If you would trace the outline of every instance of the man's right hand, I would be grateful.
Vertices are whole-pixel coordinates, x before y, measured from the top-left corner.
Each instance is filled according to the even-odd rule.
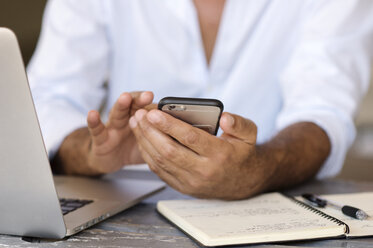
[[[99,113],[93,110],[88,113],[87,120],[88,128],[82,128],[75,131],[65,138],[52,164],[54,171],[66,174],[93,175],[98,175],[113,172],[119,170],[123,165],[143,163],[143,161],[134,136],[128,124],[129,119],[138,109],[143,108],[150,109],[156,107],[152,104],[153,98],[153,92],[133,92],[131,93],[123,93],[118,99],[111,110],[108,121],[105,125],[101,120]]]

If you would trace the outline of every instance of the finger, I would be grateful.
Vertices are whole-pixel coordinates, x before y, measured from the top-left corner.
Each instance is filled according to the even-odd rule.
[[[174,138],[182,144],[195,152],[200,155],[205,156],[213,155],[214,152],[213,145],[219,145],[222,141],[218,138],[198,128],[194,127],[187,123],[175,118],[170,115],[159,110],[152,110],[147,114],[147,118],[149,122],[161,131],[169,135]]]
[[[257,144],[256,143],[257,133],[257,128],[256,124],[252,121],[248,119],[243,118],[243,117],[225,112],[225,113],[222,114],[220,121],[220,126],[224,132],[224,135],[229,135],[241,140],[246,143],[253,145]]]
[[[110,112],[109,119],[107,125],[108,127],[112,127],[118,129],[125,127],[127,125],[129,117],[131,104],[132,102],[132,97],[130,93],[122,93],[114,105]]]
[[[189,174],[187,170],[191,169],[189,165],[192,164],[196,164],[199,157],[196,153],[181,145],[170,137],[152,126],[145,117],[146,111],[140,109],[131,120],[130,125],[136,137],[138,142],[144,150],[145,150],[152,156],[156,163],[160,166],[165,170],[174,175],[183,176],[186,172]],[[132,121],[137,121],[135,128]]]
[[[100,116],[98,112],[94,110],[93,110],[88,113],[87,119],[88,129],[90,133],[92,140],[93,144],[98,145],[96,146],[100,145],[106,141],[108,137],[108,133],[106,128],[104,124],[102,122]]]
[[[142,156],[144,160],[148,165],[151,171],[152,171],[160,177],[158,178],[160,178],[170,186],[180,192],[182,192],[183,187],[182,185],[177,178],[168,172],[157,165],[152,158],[152,156],[142,149],[140,149]]]
[[[138,91],[140,92],[122,93],[114,105],[111,111],[109,116],[108,127],[113,127],[119,129],[125,127],[128,123],[129,118],[136,110],[151,104],[153,97],[153,93],[149,91],[142,92]]]
[[[131,117],[129,123],[130,126],[136,138],[139,149],[142,155],[145,151],[151,158],[151,161],[156,160],[157,160],[159,165],[158,166],[162,167],[164,161],[160,161],[162,156],[158,153],[144,136],[140,127],[135,117]],[[143,159],[147,162],[147,160]],[[152,163],[155,164],[155,162]]]
[[[154,103],[147,105],[143,108],[148,111],[155,109],[157,109],[158,105]]]
[[[146,108],[150,109],[155,107],[152,103],[154,96],[153,92],[149,91],[140,91],[136,92],[132,92],[130,93],[132,98],[131,113],[132,116],[138,109],[142,108]]]

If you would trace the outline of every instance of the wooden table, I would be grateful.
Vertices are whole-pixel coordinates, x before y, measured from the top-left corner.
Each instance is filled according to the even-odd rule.
[[[151,197],[139,204],[125,211],[72,237],[59,241],[36,240],[32,242],[23,241],[20,237],[0,235],[0,247],[98,247],[154,247],[165,248],[170,247],[174,248],[181,247],[197,247],[199,246],[176,228],[170,224],[156,212],[155,208],[157,200],[170,199],[175,199],[190,198],[179,193],[168,187],[163,191]],[[314,181],[288,191],[286,192],[296,196],[304,192],[313,192],[318,194],[335,193],[347,193],[369,191],[373,191],[373,182],[358,182],[334,179],[320,181]],[[351,247],[355,248],[360,247],[373,247],[373,238],[359,238],[357,239],[340,239],[317,241],[291,242],[279,244],[249,246],[252,247]],[[158,180],[154,174],[146,171],[122,171],[114,176],[137,178],[152,180]]]

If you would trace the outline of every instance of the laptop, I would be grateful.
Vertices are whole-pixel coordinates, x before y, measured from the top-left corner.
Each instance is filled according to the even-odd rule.
[[[58,239],[72,235],[132,206],[149,196],[159,191],[165,187],[164,183],[159,181],[126,179],[110,176],[97,179],[77,177],[57,176],[53,177],[40,129],[17,40],[13,32],[5,28],[0,28],[0,233],[30,237],[34,237]]]

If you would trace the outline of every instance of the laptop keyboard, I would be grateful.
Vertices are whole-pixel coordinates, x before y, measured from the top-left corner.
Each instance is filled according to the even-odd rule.
[[[75,210],[93,202],[93,200],[72,199],[63,198],[61,198],[59,199],[63,215],[65,215]]]

